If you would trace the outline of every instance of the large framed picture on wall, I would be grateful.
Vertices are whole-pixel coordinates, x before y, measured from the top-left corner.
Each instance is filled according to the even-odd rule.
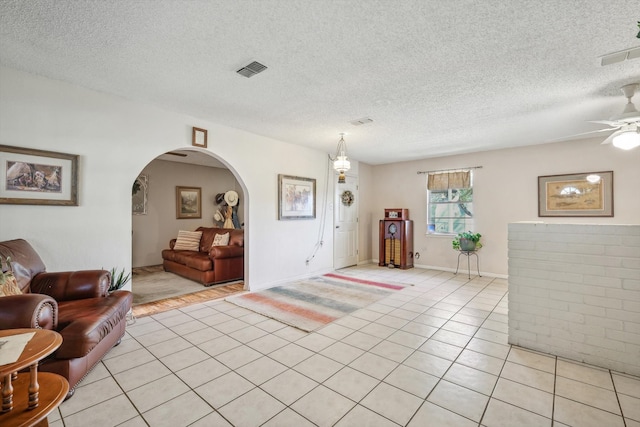
[[[313,219],[316,217],[316,179],[278,174],[278,220],[284,220]]]
[[[614,217],[613,192],[613,171],[605,171],[603,172],[593,172],[543,176],[538,176],[538,216],[543,217]]]
[[[62,205],[67,206],[78,206],[78,155],[17,147],[0,145],[0,174],[3,178],[0,184],[0,204]]]

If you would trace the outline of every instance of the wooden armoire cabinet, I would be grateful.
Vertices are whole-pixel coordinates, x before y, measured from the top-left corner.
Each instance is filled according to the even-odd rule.
[[[403,269],[413,268],[414,264],[413,235],[413,221],[408,219],[409,214],[407,209],[385,209],[385,217],[379,223],[379,266],[391,266]]]

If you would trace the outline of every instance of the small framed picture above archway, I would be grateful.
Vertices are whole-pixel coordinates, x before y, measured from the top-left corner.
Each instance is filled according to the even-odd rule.
[[[192,145],[196,147],[205,148],[207,148],[207,130],[201,128],[193,127],[192,132]]]

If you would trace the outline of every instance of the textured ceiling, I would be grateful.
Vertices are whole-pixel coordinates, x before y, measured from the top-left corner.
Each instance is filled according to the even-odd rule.
[[[606,119],[621,112],[626,102],[618,88],[623,84],[640,81],[640,58],[602,67],[598,56],[640,45],[637,38],[638,0],[531,1],[405,0],[197,0],[48,1],[0,0],[0,61],[2,65],[147,103],[288,142],[334,152],[340,132],[346,132],[349,157],[374,164],[541,143],[602,127],[585,120]],[[247,80],[234,72],[254,59],[268,66],[268,70]],[[356,127],[348,122],[367,116],[374,122]]]

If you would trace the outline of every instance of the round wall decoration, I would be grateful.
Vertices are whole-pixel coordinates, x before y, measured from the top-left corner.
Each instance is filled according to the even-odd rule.
[[[352,192],[347,190],[348,191],[344,191],[341,196],[342,203],[347,206],[350,206],[354,201],[354,196]]]

